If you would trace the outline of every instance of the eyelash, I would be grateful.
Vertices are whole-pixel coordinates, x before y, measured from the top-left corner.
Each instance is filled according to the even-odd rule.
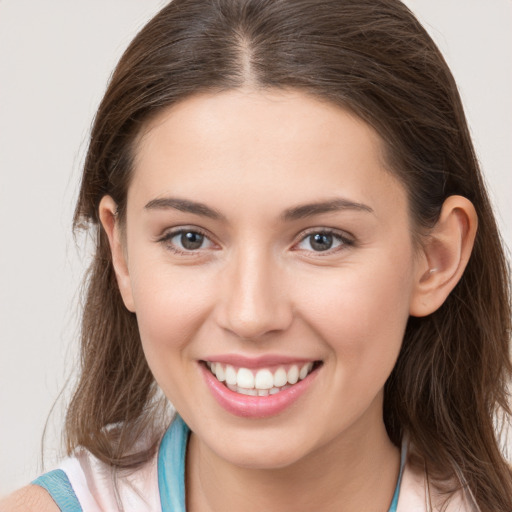
[[[188,233],[192,233],[200,235],[211,242],[210,238],[207,233],[202,230],[198,228],[194,227],[195,228],[181,228],[167,232],[157,241],[164,244],[168,249],[177,254],[187,256],[192,256],[197,255],[199,250],[181,250],[175,245],[171,243],[171,240],[177,236],[182,235]]]
[[[319,229],[315,228],[305,232],[297,243],[294,244],[294,247],[303,242],[313,235],[322,235],[331,236],[341,244],[333,249],[330,248],[324,251],[315,251],[313,250],[307,251],[315,254],[315,257],[321,257],[334,254],[341,250],[354,245],[355,241],[344,234],[342,234],[338,231],[328,228]],[[176,254],[187,256],[197,256],[202,249],[190,250],[185,250],[179,249],[176,245],[171,243],[171,240],[177,236],[189,233],[200,235],[212,243],[207,233],[199,228],[180,228],[168,232],[157,241],[163,244],[170,250]]]
[[[331,236],[335,239],[341,242],[339,246],[332,249],[330,248],[324,251],[307,251],[314,253],[315,257],[319,257],[328,256],[343,250],[354,245],[355,241],[351,238],[345,234],[340,233],[339,231],[328,228],[313,228],[303,233],[299,241],[293,246],[295,246],[301,243],[314,235],[324,235]]]

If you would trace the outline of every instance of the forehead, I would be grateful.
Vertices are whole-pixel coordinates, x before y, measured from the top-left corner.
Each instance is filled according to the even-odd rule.
[[[403,187],[386,168],[383,155],[383,144],[377,133],[366,123],[345,109],[296,91],[270,91],[237,90],[215,94],[203,94],[191,97],[157,115],[147,126],[137,141],[134,170],[128,199],[138,202],[169,194],[190,197],[203,201],[216,199],[235,208],[246,208],[260,194],[269,208],[287,203],[299,203],[327,196],[346,196],[355,201],[378,202],[383,196],[403,195]]]

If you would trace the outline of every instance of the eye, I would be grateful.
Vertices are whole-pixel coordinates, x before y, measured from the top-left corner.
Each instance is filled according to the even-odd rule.
[[[328,230],[317,230],[306,235],[297,245],[297,249],[318,252],[335,252],[345,246],[353,245],[353,241],[338,233]]]
[[[180,228],[180,229],[171,231],[165,234],[163,238],[160,241],[166,245],[172,251],[180,254],[192,252],[213,247],[213,243],[203,232],[193,229],[189,229]]]

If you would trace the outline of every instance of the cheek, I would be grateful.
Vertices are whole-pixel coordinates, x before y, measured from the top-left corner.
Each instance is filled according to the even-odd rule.
[[[382,383],[386,380],[394,365],[401,346],[406,325],[409,315],[409,305],[411,293],[411,268],[409,260],[390,265],[380,262],[378,264],[342,269],[321,279],[317,276],[303,291],[316,289],[317,293],[302,294],[303,314],[307,323],[315,329],[316,333],[329,348],[336,366],[341,369],[340,378],[366,384],[374,379]]]
[[[208,280],[204,279],[196,269],[175,269],[161,264],[157,266],[145,265],[134,269],[132,276],[132,288],[138,324],[144,351],[149,364],[158,381],[160,373],[164,368],[168,369],[183,360],[189,359],[190,341],[200,328],[208,314],[208,304],[211,304],[210,291],[207,286]]]

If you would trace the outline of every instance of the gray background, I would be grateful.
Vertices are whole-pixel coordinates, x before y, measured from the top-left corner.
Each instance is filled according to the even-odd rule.
[[[79,314],[78,288],[88,257],[84,239],[74,240],[71,234],[71,220],[89,128],[109,76],[119,56],[136,32],[167,1],[163,0],[0,0],[0,495],[28,482],[41,471],[41,436],[52,404],[57,401],[48,423],[45,447],[45,463],[49,468],[59,457],[62,414],[76,364],[77,321]],[[459,84],[477,149],[507,245],[512,246],[512,209],[510,197],[512,189],[512,0],[407,0],[408,4],[425,25],[441,48]]]

